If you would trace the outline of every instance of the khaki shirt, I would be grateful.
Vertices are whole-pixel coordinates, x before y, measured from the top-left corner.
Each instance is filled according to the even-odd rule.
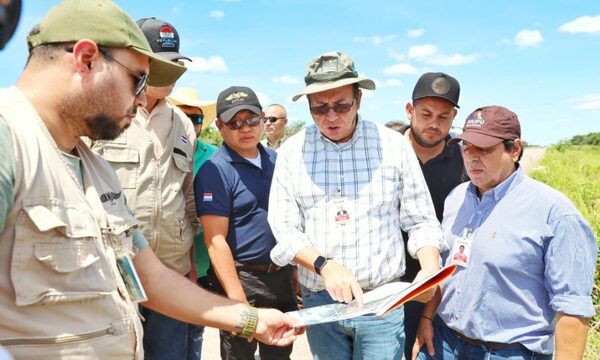
[[[116,258],[132,251],[131,231],[138,223],[127,211],[118,179],[108,164],[80,141],[75,148],[82,161],[83,187],[79,186],[77,177],[67,165],[51,135],[27,98],[16,88],[0,89],[0,114],[6,121],[11,134],[17,167],[15,176],[14,203],[7,215],[5,228],[0,235],[0,344],[16,359],[63,359],[76,357],[90,359],[126,359],[143,358],[141,323],[116,265]]]
[[[106,159],[115,171],[124,190],[128,204],[142,224],[140,228],[152,249],[165,265],[182,274],[187,274],[191,269],[190,252],[199,224],[196,214],[193,190],[193,156],[195,149],[195,134],[192,123],[178,108],[165,101],[161,100],[149,115],[142,107],[130,127],[117,138],[110,141],[99,141],[94,143],[93,150]]]

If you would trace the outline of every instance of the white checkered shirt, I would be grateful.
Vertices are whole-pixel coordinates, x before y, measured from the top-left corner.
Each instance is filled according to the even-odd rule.
[[[386,283],[402,275],[405,269],[404,246],[400,229],[404,229],[409,235],[408,250],[414,257],[417,250],[425,246],[442,247],[443,236],[439,222],[436,218],[432,201],[417,159],[409,143],[397,132],[359,118],[352,140],[337,145],[324,137],[314,124],[286,141],[279,150],[270,195],[268,220],[278,243],[271,252],[271,257],[276,264],[283,265],[292,262],[295,255],[305,247],[312,246],[329,258],[334,259],[354,274],[363,288],[370,289]],[[324,290],[323,279],[315,273],[299,266],[299,283],[313,291]],[[341,207],[348,212],[351,220],[341,225],[335,221],[336,213]]]

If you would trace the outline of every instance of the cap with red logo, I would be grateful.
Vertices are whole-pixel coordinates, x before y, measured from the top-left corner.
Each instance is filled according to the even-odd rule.
[[[448,141],[449,146],[463,140],[481,148],[486,148],[494,146],[505,140],[514,140],[521,137],[521,127],[517,115],[513,112],[501,106],[493,106],[480,107],[469,115],[466,120],[463,129],[463,133]]]
[[[177,30],[169,23],[152,17],[150,18],[142,18],[136,22],[141,29],[149,43],[153,52],[158,54],[172,61],[183,59],[191,61],[191,59],[179,53],[180,43],[180,39]]]

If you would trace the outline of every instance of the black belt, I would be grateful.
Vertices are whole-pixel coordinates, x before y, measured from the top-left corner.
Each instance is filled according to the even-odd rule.
[[[278,272],[284,268],[273,263],[271,264],[243,264],[236,262],[235,267],[236,265],[236,269],[240,270],[257,272],[270,273]]]
[[[514,349],[524,349],[524,346],[519,343],[507,343],[489,342],[470,338],[452,329],[451,329],[457,336],[461,341],[470,345],[483,346],[491,350]]]

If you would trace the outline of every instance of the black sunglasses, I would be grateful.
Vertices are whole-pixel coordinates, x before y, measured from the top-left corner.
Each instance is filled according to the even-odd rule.
[[[231,130],[237,130],[241,128],[244,124],[246,124],[250,127],[254,127],[260,124],[263,118],[259,117],[255,117],[250,119],[244,120],[233,120],[233,119],[226,123],[223,124],[227,125]]]
[[[190,114],[186,113],[186,114],[193,124],[199,125],[203,123],[204,115],[202,114]]]
[[[267,122],[274,123],[278,121],[280,119],[285,119],[285,117],[282,117],[271,116],[263,118],[264,123],[266,124]]]
[[[133,77],[134,81],[135,95],[140,96],[146,89],[148,84],[148,80],[149,76],[144,72],[138,75],[137,75],[126,66],[121,63],[109,54],[107,50],[102,47],[99,47],[99,51],[108,59],[116,63],[122,67],[129,75]],[[69,49],[72,51],[72,48]]]
[[[327,105],[327,104],[319,106],[310,107],[310,112],[316,115],[326,115],[329,111],[331,108],[336,113],[340,114],[349,112],[355,102],[354,98],[352,102],[348,104],[344,103],[337,103],[332,106]]]

